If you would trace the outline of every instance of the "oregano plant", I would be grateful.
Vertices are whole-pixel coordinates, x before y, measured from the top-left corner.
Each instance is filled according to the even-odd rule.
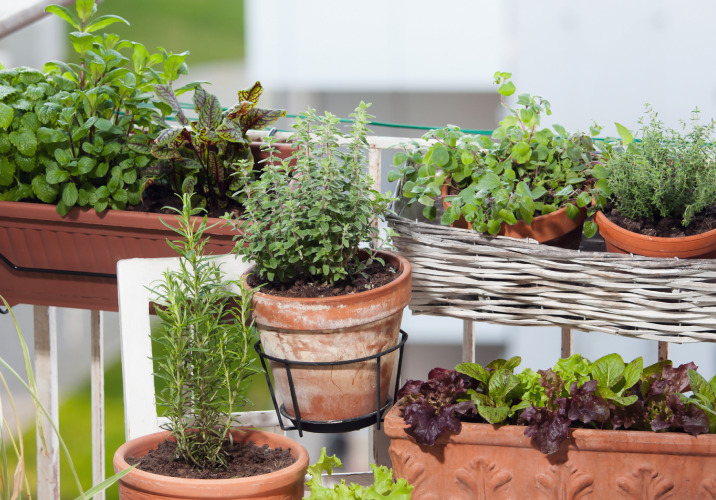
[[[546,99],[528,94],[519,94],[514,106],[506,99],[517,92],[510,73],[496,72],[495,78],[502,105],[508,114],[490,136],[468,134],[455,126],[432,130],[422,137],[432,145],[426,148],[416,147],[416,143],[405,143],[404,151],[394,155],[394,162],[399,168],[389,173],[389,181],[402,180],[402,193],[409,205],[417,202],[424,206],[422,214],[431,221],[437,214],[436,201],[448,201],[440,220],[441,224],[449,225],[463,217],[476,231],[498,234],[503,224],[514,224],[521,220],[530,225],[535,216],[548,214],[563,207],[571,220],[578,216],[580,208],[589,206],[592,198],[602,186],[597,184],[591,172],[596,150],[593,140],[601,128],[592,126],[589,135],[580,133],[570,134],[562,126],[544,127],[541,122],[544,115],[551,115],[551,105]],[[443,185],[447,190],[447,196],[443,195]]]
[[[238,224],[244,233],[238,251],[256,264],[254,273],[264,280],[286,283],[298,278],[333,283],[359,272],[374,259],[372,250],[365,248],[366,259],[361,258],[359,245],[381,236],[373,221],[387,211],[391,198],[372,188],[373,181],[367,170],[366,141],[370,116],[367,112],[368,104],[361,102],[350,117],[354,120],[348,133],[341,131],[338,118],[330,112],[318,117],[311,108],[296,119],[292,139],[296,148],[291,157],[283,161],[270,157],[258,182],[245,181],[243,191],[245,212]]]

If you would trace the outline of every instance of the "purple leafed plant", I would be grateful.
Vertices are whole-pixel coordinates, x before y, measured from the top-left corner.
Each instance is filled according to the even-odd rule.
[[[716,390],[709,391],[709,384],[695,372],[696,367],[692,362],[674,368],[668,360],[644,368],[640,357],[626,365],[618,354],[607,355],[592,363],[576,353],[569,358],[560,360],[553,368],[536,372],[528,369],[516,374],[512,372],[519,364],[521,359],[496,360],[484,367],[474,363],[462,363],[453,370],[438,368],[431,370],[427,381],[409,380],[398,393],[398,405],[402,407],[407,433],[421,445],[434,445],[441,435],[460,432],[462,421],[525,425],[525,435],[531,438],[532,444],[546,454],[555,453],[566,438],[570,427],[601,429],[627,429],[659,432],[668,431],[686,432],[695,435],[708,433],[714,422],[703,409],[709,410],[716,398]],[[683,394],[691,391],[690,379],[699,380],[699,392],[690,398]]]

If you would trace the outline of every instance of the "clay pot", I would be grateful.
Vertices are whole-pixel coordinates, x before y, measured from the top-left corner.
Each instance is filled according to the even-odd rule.
[[[296,458],[296,462],[289,467],[267,474],[245,478],[225,479],[185,479],[158,475],[135,469],[119,480],[119,496],[120,500],[205,499],[258,499],[277,500],[302,499],[304,490],[304,478],[309,462],[309,457],[305,448],[295,441],[282,435],[244,428],[243,432],[232,430],[234,440],[241,443],[253,442],[259,446],[266,444],[271,448],[290,448],[292,456]],[[155,449],[159,443],[167,439],[169,432],[165,431],[134,439],[122,445],[115,454],[113,460],[114,471],[118,472],[127,468],[126,457],[144,455],[151,449]]]
[[[569,437],[555,454],[547,456],[532,446],[523,426],[494,426],[487,424],[463,423],[461,433],[440,437],[435,446],[419,446],[403,430],[405,425],[398,409],[394,407],[387,415],[384,424],[385,433],[390,439],[389,451],[395,476],[404,478],[414,486],[412,499],[534,499],[538,498],[555,499],[669,498],[680,499],[714,498],[716,491],[716,435],[701,435],[696,437],[683,433],[612,430],[575,429],[569,430]]]
[[[582,227],[587,215],[586,207],[580,208],[578,216],[574,219],[570,219],[566,214],[566,207],[548,214],[534,217],[530,226],[520,219],[515,225],[503,223],[497,235],[515,238],[530,238],[547,245],[571,249],[578,249],[581,243]],[[472,225],[462,217],[450,226],[464,229],[472,229]],[[448,188],[445,184],[442,188],[443,205],[446,209],[452,205],[444,199],[448,194]]]
[[[615,253],[627,253],[650,257],[659,257],[670,258],[677,257],[681,259],[716,258],[716,229],[693,236],[668,238],[664,237],[655,237],[643,235],[629,231],[612,222],[601,211],[596,213],[594,219],[605,242],[607,251]]]
[[[74,208],[64,217],[57,214],[55,206],[47,204],[0,201],[0,261],[3,255],[7,261],[0,263],[0,291],[11,306],[20,303],[111,311],[118,311],[117,294],[116,265],[118,260],[132,258],[174,257],[176,253],[166,243],[166,239],[175,239],[177,235],[162,224],[158,217],[168,221],[175,216],[163,214],[110,210],[98,215],[93,209]],[[233,239],[237,232],[229,228],[218,218],[209,218],[208,225],[219,224],[205,233],[212,238],[206,247],[207,253],[228,254],[236,244]],[[59,270],[60,272],[45,273],[18,270],[10,266],[10,262],[20,268]],[[254,142],[252,151],[257,162],[267,156]],[[73,271],[96,273],[104,276],[72,276]],[[284,144],[280,154],[286,156],[290,154],[290,145]]]
[[[357,359],[377,354],[397,345],[403,310],[411,299],[411,266],[404,257],[388,252],[378,252],[379,256],[402,273],[394,281],[375,289],[348,295],[323,298],[288,298],[256,292],[253,297],[254,318],[265,353],[278,358],[296,361],[327,362]],[[290,366],[301,420],[320,422],[353,419],[376,412],[376,361],[372,360],[335,366]],[[277,391],[290,418],[297,416],[292,401],[285,365],[271,361],[271,367]],[[380,405],[386,404],[397,351],[381,357],[380,386]]]

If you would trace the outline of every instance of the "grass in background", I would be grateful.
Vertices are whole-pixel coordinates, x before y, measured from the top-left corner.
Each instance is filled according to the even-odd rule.
[[[113,14],[121,16],[129,22],[130,26],[118,23],[113,24],[105,31],[115,33],[126,39],[142,43],[152,52],[158,45],[175,53],[189,51],[190,55],[187,61],[190,68],[194,64],[225,60],[240,60],[244,58],[244,9],[242,0],[104,0],[98,7],[98,14],[103,15]]]

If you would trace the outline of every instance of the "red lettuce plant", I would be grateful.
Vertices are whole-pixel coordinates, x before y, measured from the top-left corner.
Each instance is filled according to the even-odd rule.
[[[515,375],[514,370],[522,361],[517,357],[507,360],[496,360],[484,367],[475,363],[462,363],[453,370],[438,368],[431,370],[427,381],[409,380],[398,394],[398,404],[403,407],[404,420],[409,426],[405,431],[420,444],[433,445],[442,434],[460,432],[462,421],[474,421],[495,424],[513,424],[526,426],[525,435],[530,437],[533,445],[546,454],[555,453],[566,438],[570,427],[656,431],[681,431],[696,435],[709,432],[716,422],[714,407],[716,390],[697,373],[693,362],[674,367],[667,360],[644,368],[640,357],[627,364],[616,354],[607,355],[592,363],[577,353],[569,358],[560,360],[553,368],[535,372],[529,369]],[[698,388],[690,398],[683,394],[690,391],[695,380]]]

